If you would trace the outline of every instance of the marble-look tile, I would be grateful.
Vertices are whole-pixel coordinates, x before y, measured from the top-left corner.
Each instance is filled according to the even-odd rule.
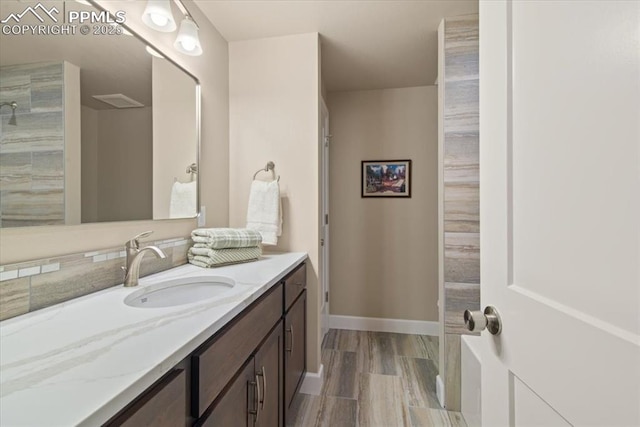
[[[52,151],[34,152],[32,155],[32,162],[31,177],[33,190],[64,190],[64,153],[61,149],[57,151]]]
[[[462,183],[479,182],[479,133],[477,129],[473,131],[465,132],[446,132],[445,136],[444,157],[443,161],[444,171],[444,175],[443,179],[445,183],[464,182]]]
[[[479,183],[475,182],[462,183],[457,182],[455,183],[446,183],[444,186],[444,232],[479,232],[479,210],[480,206],[479,201]]]
[[[480,283],[480,245],[479,233],[467,233],[445,232],[444,241],[444,280],[447,282],[472,283]]]
[[[169,269],[173,267],[173,248],[166,248],[162,249],[166,256],[166,258],[162,259],[155,257],[152,253],[147,253],[143,259],[140,269],[140,277],[142,277],[160,272]],[[124,265],[125,261],[124,259],[119,259],[118,262],[122,265]]]
[[[478,15],[468,15],[470,16],[447,18],[445,22],[444,44],[445,54],[445,78],[447,82],[463,79],[478,79],[479,75],[479,34]]]
[[[62,111],[63,107],[63,96],[64,88],[63,65],[60,61],[56,63],[42,64],[31,72],[31,112]]]
[[[315,425],[319,427],[348,427],[355,426],[357,422],[358,403],[356,400],[332,397],[328,396],[323,396],[320,398],[318,414]]]
[[[64,124],[62,112],[46,112],[40,113],[21,114],[17,116],[18,126],[3,126],[0,141],[0,154],[9,153],[64,150]]]
[[[326,336],[323,348],[336,350],[356,352],[364,349],[368,349],[369,344],[368,337],[368,333],[363,331],[330,329]]]
[[[358,425],[363,426],[400,426],[407,425],[409,420],[408,409],[404,402],[404,393],[401,377],[389,375],[365,374],[360,374],[360,385],[358,402],[360,406],[358,413]]]
[[[31,278],[31,298],[30,311],[36,310],[91,293],[122,283],[124,274],[120,268],[123,264],[122,259],[115,259],[84,266],[65,268],[55,272],[37,275]]]
[[[29,290],[30,278],[28,277],[9,280],[0,282],[0,320],[2,320],[24,314],[29,311]]]
[[[12,153],[0,154],[0,191],[28,191],[31,187],[31,153],[25,152],[23,153]]]
[[[28,226],[33,225],[53,225],[64,224],[64,194],[62,190],[40,190],[36,191],[2,191],[0,203],[0,209],[2,213],[2,223],[7,226],[16,225]]]
[[[445,82],[444,124],[444,128],[445,132],[466,132],[477,131],[479,128],[479,79],[450,82]]]
[[[409,407],[408,410],[410,418],[410,426],[421,427],[466,427],[466,424],[460,412],[447,411],[440,409]]]
[[[286,420],[286,427],[303,426],[315,426],[317,421],[319,406],[321,400],[321,396],[311,395],[301,393],[297,393],[295,396],[289,409],[289,416]]]
[[[477,335],[480,333],[473,333],[468,331],[464,324],[463,314],[465,310],[480,310],[480,284],[464,283],[455,283],[445,282],[444,287],[445,299],[445,333],[452,334],[468,334]]]
[[[392,341],[393,345],[394,355],[411,357],[415,358],[438,359],[437,343],[439,337],[413,334],[389,333],[384,334],[388,335]]]
[[[17,103],[16,114],[27,113],[31,112],[31,78],[29,74],[22,71],[7,71],[8,67],[0,67],[0,100],[8,102],[14,101]],[[10,117],[13,109],[4,107],[0,111],[2,117]]]
[[[314,396],[303,394],[298,394],[294,399],[291,409],[292,417],[286,422],[286,426],[322,427],[351,427],[357,425],[357,411],[358,405],[356,400],[332,397],[323,395],[319,396]]]
[[[357,364],[357,354],[353,352],[322,349],[322,362],[325,367],[326,373],[322,393],[323,395],[353,399],[357,399],[358,387],[357,381],[358,377]]]
[[[18,278],[19,272],[33,274],[31,307],[29,303],[29,289],[28,285],[26,302],[27,310],[33,311],[115,285],[122,283],[123,275],[121,268],[124,264],[124,252],[121,247],[117,247],[91,252],[91,257],[83,253],[79,253],[17,263],[0,266],[1,287],[7,281]],[[167,259],[158,262],[151,256],[145,257],[142,264],[141,276],[161,271],[179,265],[186,264],[186,251],[189,245],[180,245],[166,249]],[[180,252],[184,248],[184,262],[178,264],[181,255],[176,256],[176,252]],[[19,310],[10,312],[6,318],[23,313]],[[100,262],[93,263],[94,257],[100,257]],[[158,241],[148,243],[157,245]],[[28,284],[29,277],[24,277]],[[186,241],[183,237],[179,241]]]
[[[445,334],[445,352],[446,356],[445,361],[444,379],[446,392],[445,397],[445,405],[447,410],[456,411],[460,411],[461,407],[461,335],[453,334]]]
[[[419,358],[413,358],[401,356],[396,356],[396,362],[398,366],[400,374],[403,380],[403,385],[405,396],[405,401],[409,406],[413,406],[433,408],[440,408],[435,389],[436,377],[438,373],[435,363],[431,360]]]
[[[360,372],[365,372],[374,374],[391,375],[397,375],[397,367],[394,358],[396,354],[396,347],[394,344],[394,339],[391,334],[378,332],[368,332],[368,351],[362,352],[359,362],[359,366]]]
[[[175,267],[186,264],[188,262],[187,255],[188,250],[191,245],[190,243],[185,243],[185,244],[174,246],[173,251],[172,266]]]
[[[3,266],[3,270],[0,273],[0,281],[4,281],[18,278],[18,271],[20,271],[15,269],[13,270],[7,270],[5,271]]]

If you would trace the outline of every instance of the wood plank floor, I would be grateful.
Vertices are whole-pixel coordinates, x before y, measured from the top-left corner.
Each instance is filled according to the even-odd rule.
[[[438,338],[429,336],[331,329],[325,338],[322,348],[322,361],[325,371],[325,381],[320,396],[300,394],[295,398],[290,426],[364,427],[429,426],[466,426],[460,413],[443,410],[438,402],[435,389],[435,379],[438,372]]]

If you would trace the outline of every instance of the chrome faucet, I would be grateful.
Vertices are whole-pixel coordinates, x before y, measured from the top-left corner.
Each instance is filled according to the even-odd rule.
[[[125,273],[124,286],[127,287],[133,287],[138,285],[140,265],[143,258],[146,252],[151,252],[161,259],[165,259],[166,255],[162,250],[155,246],[146,246],[141,249],[139,239],[149,236],[153,231],[147,231],[136,236],[125,244],[126,254],[126,267],[122,267]]]

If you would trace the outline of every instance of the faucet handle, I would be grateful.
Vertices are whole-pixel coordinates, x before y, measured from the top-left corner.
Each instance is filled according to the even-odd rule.
[[[142,233],[141,233],[136,236],[130,240],[126,243],[126,247],[129,248],[139,249],[139,240],[143,238],[147,237],[153,233],[153,231],[147,231]]]

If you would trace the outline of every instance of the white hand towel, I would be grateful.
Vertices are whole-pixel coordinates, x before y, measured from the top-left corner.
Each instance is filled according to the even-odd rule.
[[[170,218],[190,218],[196,216],[197,185],[197,181],[183,183],[176,181],[172,186],[169,215]]]
[[[269,182],[254,180],[251,186],[247,214],[247,224],[246,228],[260,232],[262,236],[262,243],[265,245],[276,245],[278,236],[282,234],[282,214],[280,200],[279,184],[277,180]]]

